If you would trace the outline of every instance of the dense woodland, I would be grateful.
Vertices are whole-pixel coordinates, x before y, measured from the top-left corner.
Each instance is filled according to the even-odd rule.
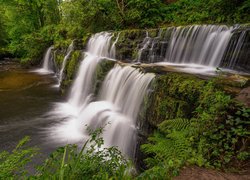
[[[250,109],[238,103],[229,95],[224,92],[220,85],[220,77],[208,81],[186,76],[172,74],[158,78],[155,82],[159,91],[163,91],[173,98],[177,93],[186,103],[195,104],[189,118],[178,117],[171,119],[165,120],[156,127],[155,131],[141,148],[145,156],[141,167],[135,170],[133,163],[125,158],[115,147],[102,149],[103,139],[101,138],[102,128],[94,131],[90,131],[91,137],[83,146],[80,152],[75,145],[68,145],[57,150],[38,168],[35,175],[27,175],[26,165],[39,151],[35,148],[26,146],[29,138],[23,139],[11,153],[5,151],[0,153],[0,179],[16,178],[45,179],[156,179],[168,179],[178,175],[181,168],[185,166],[198,166],[220,170],[237,172],[249,163],[249,125]],[[45,49],[52,45],[69,45],[74,38],[83,39],[90,34],[102,31],[114,31],[126,29],[144,29],[171,26],[195,24],[224,24],[229,25],[250,23],[250,0],[63,0],[0,0],[0,58],[7,57],[15,57],[23,63],[32,62],[42,57]],[[153,93],[152,105],[163,107],[172,106],[165,95],[159,97]],[[158,117],[165,113],[159,107]],[[161,99],[158,105],[157,99]]]

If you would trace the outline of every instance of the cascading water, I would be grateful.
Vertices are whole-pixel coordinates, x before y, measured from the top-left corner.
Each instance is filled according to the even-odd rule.
[[[231,57],[228,57],[229,59],[228,65],[226,67],[233,69],[236,65],[237,67],[238,62],[241,52],[242,48],[244,44],[244,40],[246,39],[247,35],[247,30],[246,32],[245,30],[241,32],[238,38],[231,43],[233,45],[229,47],[228,48],[229,53],[226,55],[231,55]],[[234,53],[231,53],[232,52]]]
[[[239,58],[242,48],[245,48],[243,52],[246,52],[247,47],[242,46],[249,30],[239,30],[241,26],[232,26],[230,27],[222,25],[193,25],[195,26],[177,27],[171,27],[164,30],[160,30],[157,36],[153,38],[147,35],[143,41],[140,49],[138,49],[138,60],[142,62],[151,63],[158,63],[171,65],[177,67],[181,67],[183,71],[194,73],[206,73],[210,72],[213,74],[216,67],[220,67],[234,69],[238,66]],[[236,40],[231,41],[236,38],[232,38],[235,32],[239,34]],[[246,60],[243,61],[246,65]],[[224,62],[226,58],[226,62]]]
[[[69,58],[73,50],[74,46],[73,41],[69,46],[67,50],[66,54],[63,60],[63,62],[60,69],[59,74],[58,80],[59,78],[58,82],[59,80],[59,85],[60,87],[63,77],[64,70],[67,62],[67,61]]]
[[[144,50],[148,48],[150,43],[152,40],[152,38],[150,38],[148,33],[146,30],[146,37],[144,39],[142,43],[142,47],[138,50],[138,56],[137,60],[139,63],[142,59],[142,54]]]
[[[42,68],[36,71],[38,72],[47,74],[48,73],[54,73],[54,65],[52,52],[53,46],[49,47],[46,51],[44,58],[43,56],[43,61]]]
[[[123,68],[117,65],[109,72],[104,81],[100,92],[95,102],[90,102],[92,101],[91,97],[93,93],[93,79],[97,64],[101,59],[110,57],[112,53],[110,51],[112,34],[104,32],[106,33],[99,33],[91,37],[87,46],[87,52],[80,66],[78,74],[73,84],[67,103],[58,103],[53,111],[49,114],[51,118],[63,119],[61,120],[63,121],[49,129],[50,138],[54,139],[58,143],[59,140],[63,143],[76,143],[84,141],[88,138],[88,133],[85,125],[87,125],[91,128],[96,128],[106,126],[103,135],[105,142],[105,146],[118,146],[121,151],[128,156],[133,157],[136,134],[136,121],[143,98],[151,81],[155,76],[152,74],[146,74],[140,73],[137,69],[130,67],[125,67]]]
[[[166,62],[181,63],[191,63],[209,66],[218,67],[225,52],[228,43],[231,37],[233,28],[229,28],[226,26],[220,26],[208,25],[200,26],[196,26],[184,27],[179,27],[175,29],[172,33],[169,46],[167,50],[166,57]]]
[[[117,65],[109,72],[104,81],[97,101],[89,103],[83,110],[80,114],[77,120],[79,124],[79,132],[85,132],[85,135],[87,135],[85,124],[94,129],[99,128],[105,126],[103,137],[105,142],[104,146],[118,146],[121,151],[128,156],[133,157],[135,148],[136,136],[136,120],[145,94],[151,81],[154,77],[154,75],[149,73],[145,74],[141,73],[137,69],[130,67],[121,67]]]
[[[114,42],[111,47],[110,52],[110,58],[115,59],[116,57],[116,43],[117,43],[119,39],[120,33],[118,33],[118,34],[115,41]]]
[[[90,97],[91,97],[93,81],[93,76],[95,72],[97,65],[101,59],[106,58],[104,57],[108,58],[110,55],[109,49],[112,36],[110,33],[103,32],[105,33],[99,33],[94,35],[89,41],[87,47],[87,52],[85,55],[85,57],[81,63],[78,74],[72,86],[69,98],[69,103],[81,109],[82,108],[88,103]]]

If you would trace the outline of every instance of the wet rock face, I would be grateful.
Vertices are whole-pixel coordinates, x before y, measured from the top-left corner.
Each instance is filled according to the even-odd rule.
[[[250,65],[249,61],[250,55],[250,27],[242,27],[233,33],[232,38],[231,38],[226,52],[223,58],[221,65],[222,67],[231,68],[233,67],[233,69],[241,71],[250,72]]]
[[[249,87],[242,89],[239,94],[235,99],[244,104],[248,107],[250,107],[250,85]]]
[[[154,90],[148,100],[148,108],[147,113],[145,117],[147,121],[151,126],[155,127],[162,122],[167,119],[182,118],[191,118],[193,110],[197,107],[198,100],[204,86],[206,82],[194,76],[178,74],[179,73],[169,73],[164,75],[160,75],[155,78],[154,86]]]
[[[119,33],[119,38],[117,43],[116,44],[116,59],[125,61],[130,62],[131,62],[136,59],[138,51],[138,45],[142,43],[146,35],[146,31],[144,30],[123,30],[125,31],[117,32],[115,35],[116,37]]]

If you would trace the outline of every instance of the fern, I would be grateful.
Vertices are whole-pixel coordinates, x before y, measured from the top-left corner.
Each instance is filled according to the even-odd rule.
[[[162,122],[159,126],[159,130],[165,133],[169,133],[169,131],[174,129],[175,130],[179,131],[184,130],[191,126],[192,121],[188,119],[180,118],[175,118],[177,119],[166,120]]]
[[[166,135],[163,134],[158,132],[154,134],[155,135],[149,138],[149,143],[141,146],[142,150],[142,151],[151,156],[146,159],[145,161],[148,166],[149,168],[151,168],[144,173],[148,173],[148,171],[154,171],[151,169],[155,167],[155,166],[164,168],[165,169],[167,168],[169,172],[168,172],[170,176],[171,176],[177,172],[178,170],[184,163],[192,154],[191,151],[192,151],[191,147],[192,143],[191,144],[188,138],[187,139],[188,130],[181,131],[177,131],[173,130],[172,132]]]

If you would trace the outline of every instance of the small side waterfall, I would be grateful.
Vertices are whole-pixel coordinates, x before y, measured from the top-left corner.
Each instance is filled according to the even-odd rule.
[[[44,54],[42,68],[38,70],[38,72],[45,73],[54,73],[54,65],[52,52],[53,46],[49,47],[46,51],[45,56]]]
[[[120,33],[118,33],[118,34],[115,41],[114,42],[111,47],[110,52],[110,58],[115,59],[116,59],[116,43],[117,43],[119,39]]]
[[[142,43],[142,47],[140,48],[138,52],[138,56],[137,60],[139,63],[142,59],[142,54],[146,48],[148,48],[150,43],[152,40],[153,39],[149,37],[148,31],[146,31],[146,37],[144,39]]]
[[[64,71],[67,61],[69,58],[73,50],[74,46],[73,41],[72,42],[67,49],[66,55],[65,56],[63,60],[63,62],[60,69],[59,74],[58,80],[59,78],[58,82],[59,80],[59,86],[60,86],[63,79],[63,75]]]

